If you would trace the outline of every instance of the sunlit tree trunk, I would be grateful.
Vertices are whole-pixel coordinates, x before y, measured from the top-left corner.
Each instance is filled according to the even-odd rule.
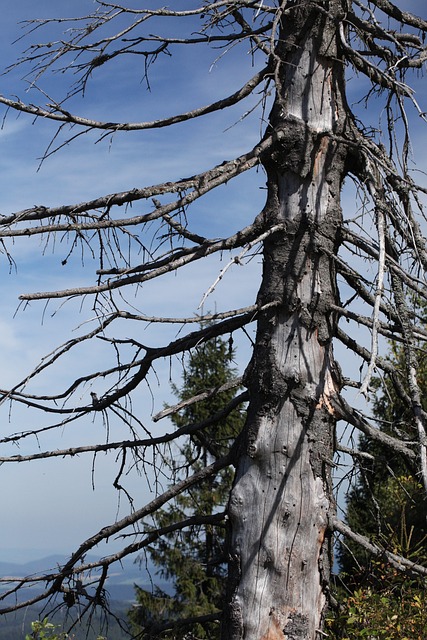
[[[332,353],[332,340],[336,320],[330,306],[338,303],[333,256],[337,253],[341,220],[340,193],[345,167],[345,156],[339,141],[345,125],[345,107],[342,99],[343,71],[336,45],[336,26],[329,17],[337,12],[341,3],[329,2],[330,15],[319,16],[309,3],[289,11],[280,27],[276,71],[279,89],[271,117],[271,126],[277,137],[275,151],[264,160],[268,178],[268,197],[265,213],[267,225],[283,225],[283,229],[267,240],[264,249],[263,281],[259,297],[261,304],[277,300],[278,306],[259,321],[254,355],[246,375],[251,397],[247,423],[238,456],[237,474],[229,509],[231,535],[230,560],[231,568],[228,611],[222,637],[234,640],[319,639],[326,607],[331,560],[331,536],[327,523],[334,512],[330,473],[336,420],[331,400],[341,386]]]

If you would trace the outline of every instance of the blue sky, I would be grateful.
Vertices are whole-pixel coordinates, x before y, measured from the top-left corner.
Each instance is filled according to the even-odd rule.
[[[260,135],[259,113],[240,123],[241,107],[203,121],[177,126],[169,131],[120,134],[96,144],[97,136],[88,134],[45,161],[38,171],[39,160],[56,129],[49,123],[9,113],[0,135],[0,212],[6,213],[37,204],[51,205],[82,201],[96,196],[190,175],[250,149]],[[96,492],[92,491],[92,460],[56,460],[28,465],[2,465],[4,490],[0,502],[3,518],[0,551],[6,559],[26,558],[28,547],[30,555],[58,551],[72,551],[82,540],[126,512],[125,498],[119,506],[117,493],[111,486],[117,471],[113,456],[97,458],[94,477]],[[97,262],[88,257],[82,270],[79,259],[71,259],[65,268],[60,265],[69,248],[58,244],[55,254],[36,239],[16,243],[12,252],[18,268],[7,275],[8,265],[3,259],[3,292],[0,304],[0,348],[2,352],[1,388],[8,387],[24,376],[48,352],[71,336],[73,328],[93,316],[88,303],[81,310],[76,303],[52,304],[45,313],[43,304],[32,304],[14,317],[20,292],[61,288],[93,282]],[[105,90],[104,71],[94,78],[83,101],[72,101],[77,113],[101,119],[145,120],[207,104],[236,88],[235,77],[248,78],[254,73],[249,55],[237,63],[231,56],[216,61],[219,52],[199,50],[199,68],[189,73],[192,51],[182,50],[176,53],[174,73],[168,73],[169,58],[160,59],[151,72],[151,93],[146,89],[139,64],[120,63]],[[230,257],[224,255],[222,263],[216,258],[186,269],[185,279],[170,274],[157,284],[147,285],[137,303],[147,315],[194,315],[203,295]],[[263,192],[257,187],[265,182],[262,174],[240,177],[237,188],[229,185],[194,209],[193,229],[218,238],[227,228],[236,230],[251,221],[262,206]],[[9,46],[19,32],[16,22],[31,17],[86,12],[93,2],[81,1],[71,3],[21,2],[9,10],[0,35],[2,60],[5,67],[19,55],[27,40]],[[260,262],[255,258],[246,268],[233,267],[206,304],[209,309],[242,306],[254,302]],[[57,388],[93,362],[100,367],[107,362],[104,345],[94,344],[87,353],[70,355],[65,366],[44,377],[43,384]],[[97,419],[40,442],[41,449],[60,448],[97,438],[105,440],[102,424]],[[159,393],[154,375],[150,381],[158,397],[153,407],[149,388],[142,389],[139,412],[146,419],[169,399],[169,363],[159,363],[156,372],[163,385]],[[37,102],[37,91],[25,93],[26,85],[21,81],[22,68],[2,77],[1,93]],[[7,408],[2,413],[3,430],[20,431],[42,418],[18,407],[11,414],[12,429],[7,424]],[[179,328],[152,326],[145,330],[144,341],[162,345],[175,337]],[[150,496],[145,480],[134,472],[126,478],[126,485],[140,506]],[[41,83],[46,91],[58,96],[65,83],[60,75]],[[19,453],[38,449],[35,440],[23,444]],[[124,437],[112,425],[111,439]],[[173,374],[179,384],[179,370]]]
[[[230,111],[158,132],[121,133],[97,143],[97,136],[89,133],[46,160],[38,171],[39,159],[50,142],[55,126],[48,122],[9,114],[0,133],[0,213],[5,214],[37,204],[51,205],[83,201],[99,195],[184,177],[249,150],[257,140],[261,129],[260,110],[240,122],[242,111],[249,110],[254,101]],[[125,497],[119,505],[117,493],[111,486],[116,473],[113,455],[96,458],[95,493],[92,489],[92,460],[58,460],[21,465],[3,465],[0,469],[3,481],[0,508],[3,515],[0,548],[3,559],[25,559],[27,553],[70,552],[85,538],[126,512]],[[88,256],[83,269],[77,256],[62,267],[61,262],[68,252],[67,245],[57,244],[55,254],[36,239],[23,239],[10,248],[18,267],[9,274],[7,260],[0,260],[3,276],[0,303],[0,388],[8,387],[24,376],[48,352],[68,338],[75,327],[93,317],[88,303],[51,304],[45,312],[43,302],[15,312],[20,292],[63,288],[92,283],[97,263]],[[150,93],[142,80],[140,61],[120,61],[117,66],[101,68],[90,84],[84,101],[73,100],[68,108],[88,117],[112,120],[147,120],[200,106],[226,95],[254,73],[250,57],[245,50],[218,58],[220,51],[197,49],[197,65],[193,67],[194,51],[177,50],[170,73],[170,58],[160,59],[152,69]],[[250,223],[263,204],[263,172],[251,172],[196,206],[190,220],[193,229],[215,238]],[[185,269],[184,277],[172,275],[145,286],[136,303],[148,315],[194,315],[202,296],[231,256],[225,255]],[[13,62],[31,39],[11,44],[19,35],[18,21],[34,17],[83,14],[94,5],[90,0],[63,2],[49,0],[11,2],[0,26],[0,50],[3,67]],[[206,307],[224,309],[254,303],[259,281],[259,255],[244,267],[234,266],[207,302]],[[66,367],[45,376],[42,383],[56,389],[84,367],[105,365],[108,358],[103,345],[95,344],[86,353],[78,352],[67,359]],[[61,448],[96,438],[105,439],[102,424],[96,418],[39,443],[41,448]],[[160,390],[155,376],[149,378],[157,397],[153,407],[150,389],[141,389],[138,410],[145,421],[169,399],[169,363],[162,363],[156,372],[163,386]],[[22,68],[1,77],[0,93],[37,102],[37,90],[26,94]],[[177,328],[155,326],[145,329],[143,343],[164,344],[176,336]],[[150,496],[145,479],[132,471],[125,480],[139,507]],[[12,431],[21,431],[41,419],[27,410],[15,409],[11,412]],[[414,116],[414,151],[423,151],[427,140],[426,126]],[[42,82],[45,91],[59,95],[67,79],[59,74]],[[406,1],[401,8],[425,12],[423,1]],[[348,190],[344,205],[351,211],[355,209],[354,194]],[[421,80],[416,87],[420,101],[427,102],[425,85]],[[248,345],[242,344],[238,355],[242,368],[248,354]],[[8,411],[6,407],[0,415],[2,431],[7,429]],[[113,424],[110,439],[120,438],[120,428]],[[350,94],[356,98],[361,83],[353,82]],[[173,369],[174,381],[179,383],[179,367]],[[28,450],[36,450],[37,442],[28,442]],[[25,443],[19,452],[27,452]]]

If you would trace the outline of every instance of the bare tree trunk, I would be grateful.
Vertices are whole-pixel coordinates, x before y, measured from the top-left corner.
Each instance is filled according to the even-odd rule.
[[[286,17],[281,28],[277,55],[280,62],[276,71],[280,87],[271,116],[271,126],[278,136],[275,151],[265,162],[269,191],[265,214],[267,224],[283,224],[283,229],[265,243],[263,279],[259,302],[279,301],[279,306],[259,321],[254,356],[246,375],[252,398],[239,455],[236,480],[230,499],[231,557],[229,604],[222,637],[234,640],[314,639],[320,636],[326,606],[331,560],[331,534],[328,527],[329,518],[334,514],[330,469],[333,453],[335,417],[330,398],[339,391],[340,384],[332,353],[332,343],[336,320],[329,307],[338,302],[333,257],[337,250],[341,219],[340,190],[345,168],[345,154],[337,139],[343,133],[342,64],[338,61],[334,24],[311,8],[293,9]]]

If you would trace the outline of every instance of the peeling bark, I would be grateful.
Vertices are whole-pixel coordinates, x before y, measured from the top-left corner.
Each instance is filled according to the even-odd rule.
[[[343,132],[342,68],[335,43],[335,26],[312,8],[296,9],[281,27],[278,48],[280,88],[271,116],[271,125],[277,140],[273,153],[264,160],[268,177],[267,225],[284,223],[286,229],[265,241],[263,280],[258,300],[264,304],[281,296],[281,306],[270,311],[258,323],[256,348],[245,378],[252,397],[239,457],[236,479],[229,503],[230,531],[230,579],[229,610],[222,637],[234,640],[311,640],[319,637],[326,607],[331,560],[331,536],[328,523],[334,512],[330,473],[334,444],[335,413],[332,399],[340,390],[340,377],[333,358],[332,343],[336,322],[330,306],[339,304],[334,267],[329,255],[336,253],[341,219],[339,197],[345,164],[345,152],[335,141]]]

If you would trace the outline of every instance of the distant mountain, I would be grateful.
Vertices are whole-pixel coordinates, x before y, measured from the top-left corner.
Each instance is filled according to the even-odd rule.
[[[129,640],[129,635],[125,632],[126,626],[126,609],[118,609],[113,605],[112,609],[117,617],[123,622],[120,623],[112,617],[107,621],[101,613],[96,614],[90,622],[87,615],[82,623],[73,628],[72,635],[75,640],[96,640],[99,636],[107,638],[110,640]],[[26,634],[31,632],[31,623],[39,618],[40,611],[35,607],[29,607],[24,610],[20,610],[14,613],[5,615],[0,617],[0,640],[23,640]],[[63,610],[50,615],[49,611],[43,612],[42,617],[46,615],[53,624],[57,625],[57,631],[68,630],[70,626],[75,618],[72,613],[66,616]]]
[[[39,559],[30,561],[24,563],[10,562],[4,562],[0,560],[0,576],[4,577],[7,576],[13,576],[22,577],[38,573],[46,573],[56,568],[67,561],[67,558],[63,555],[56,554]]]
[[[110,568],[109,578],[106,583],[106,589],[110,599],[124,603],[131,604],[135,597],[134,584],[150,591],[154,583],[166,592],[172,592],[169,584],[155,575],[155,569],[148,564],[142,567],[130,559],[124,559],[122,563],[117,563]],[[56,554],[28,562],[22,563],[4,562],[0,561],[0,577],[23,577],[38,574],[48,573],[65,564],[68,560],[68,556]],[[85,561],[94,563],[98,558],[94,556],[86,556]],[[8,586],[0,583],[0,592],[4,592]]]
[[[126,621],[126,613],[135,599],[134,584],[151,591],[153,583],[168,592],[171,592],[170,585],[156,578],[154,569],[150,574],[149,567],[142,566],[126,558],[122,564],[117,564],[111,568],[111,573],[107,581],[106,586],[110,609],[120,618]],[[53,555],[23,563],[4,562],[0,561],[0,577],[24,577],[30,575],[47,573],[66,563],[69,558],[64,555]],[[30,623],[38,618],[44,604],[39,607],[33,607],[0,617],[0,640],[22,640],[31,630]],[[110,640],[123,640],[128,637],[114,620],[110,620],[108,634],[104,630],[102,615],[98,615],[88,636],[88,640],[97,638],[98,634],[104,634]],[[88,624],[84,624],[72,632],[76,633],[76,640],[85,639],[88,632]],[[53,621],[62,624],[64,612],[55,616]],[[86,556],[85,561],[92,562],[97,560],[97,556]],[[8,585],[0,584],[0,593],[7,589]],[[76,612],[71,608],[69,614],[72,619]],[[52,606],[43,611],[43,615],[47,615]],[[37,593],[36,589],[43,587],[33,587],[31,594]],[[29,593],[26,589],[25,597],[29,598]]]

